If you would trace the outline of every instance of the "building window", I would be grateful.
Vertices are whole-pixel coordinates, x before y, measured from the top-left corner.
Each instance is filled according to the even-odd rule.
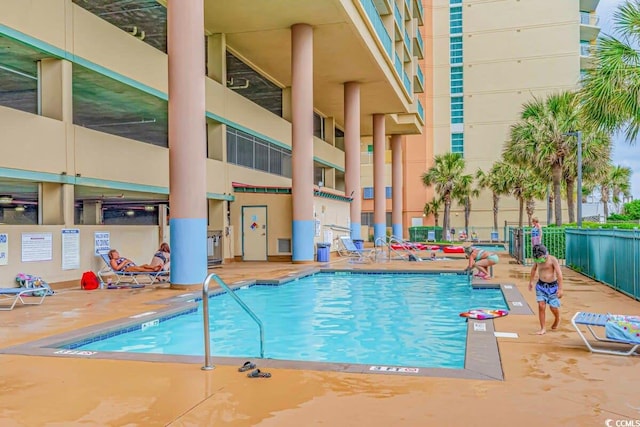
[[[373,187],[364,187],[363,190],[363,199],[368,200],[373,199],[374,197],[374,191]]]
[[[450,34],[461,34],[463,29],[462,22],[462,7],[452,7],[450,10]]]
[[[464,122],[464,115],[463,96],[456,96],[451,98],[451,124],[460,124]]]
[[[283,148],[257,137],[227,125],[227,162],[246,167],[289,178],[292,178],[291,155],[290,150]]]
[[[387,199],[391,199],[392,197],[392,187],[385,187],[385,198]]]
[[[458,66],[456,67],[451,67],[450,73],[451,87],[451,94],[459,94],[463,93],[463,67]]]
[[[450,62],[453,64],[461,64],[463,61],[463,42],[461,36],[450,37]]]
[[[464,156],[464,134],[462,133],[453,133],[455,134],[451,134],[451,152],[454,153],[458,153]]]
[[[462,4],[462,0],[450,0],[450,4],[452,5],[457,4]]]
[[[374,225],[374,213],[372,212],[362,212],[361,215],[361,224],[362,226],[366,226],[373,227]],[[391,228],[392,224],[392,213],[390,212],[386,212],[385,215],[386,226]]]

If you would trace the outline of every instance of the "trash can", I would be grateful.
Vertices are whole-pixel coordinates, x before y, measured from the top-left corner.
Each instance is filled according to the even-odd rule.
[[[363,250],[364,248],[364,240],[359,239],[355,239],[353,240],[355,247],[359,250]]]
[[[329,262],[330,250],[331,243],[317,243],[317,262]]]

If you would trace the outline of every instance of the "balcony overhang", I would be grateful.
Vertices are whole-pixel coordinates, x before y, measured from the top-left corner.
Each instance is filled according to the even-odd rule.
[[[398,80],[394,77],[393,62],[386,58],[387,54],[362,8],[361,0],[280,0],[275,8],[272,2],[257,2],[253,0],[235,0],[231,2],[222,2],[218,0],[205,0],[205,28],[210,34],[222,33],[231,52],[282,88],[291,87],[291,27],[295,24],[304,23],[313,27],[313,73],[314,107],[320,112],[334,117],[337,123],[344,123],[344,82],[360,82],[362,134],[371,133],[373,123],[365,117],[375,114],[408,113],[412,102],[409,94],[404,92],[402,78]],[[391,14],[391,1],[376,1],[377,7],[381,4],[388,6]]]
[[[599,3],[599,0],[580,0],[580,10],[583,11],[589,11],[587,12],[595,11]]]
[[[401,114],[390,114],[386,116],[385,129],[387,134],[403,134],[407,135],[414,134],[421,134],[423,131],[424,124],[416,111],[415,113]]]
[[[600,32],[600,28],[595,25],[584,24],[580,24],[580,40],[590,41],[595,40],[598,36]]]

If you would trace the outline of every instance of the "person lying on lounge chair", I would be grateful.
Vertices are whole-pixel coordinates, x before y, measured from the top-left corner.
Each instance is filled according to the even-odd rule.
[[[138,266],[132,261],[124,257],[120,257],[118,250],[113,249],[108,252],[109,257],[111,266],[114,271],[127,272],[156,272],[162,269],[162,265],[153,266],[145,264]]]
[[[170,249],[169,245],[165,242],[163,242],[155,253],[150,264],[151,266],[155,266],[159,265],[162,267],[161,270],[168,271],[170,270]]]

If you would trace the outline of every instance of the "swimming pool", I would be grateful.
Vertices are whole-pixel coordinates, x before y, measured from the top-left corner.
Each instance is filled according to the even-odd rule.
[[[473,290],[465,276],[454,274],[392,274],[320,273],[276,286],[257,285],[238,289],[237,294],[254,311],[264,324],[265,336],[265,358],[289,360],[417,367],[464,368],[467,332],[467,323],[458,313],[477,307],[508,308],[500,289]],[[162,321],[151,321],[126,333],[111,333],[96,342],[69,344],[65,348],[96,351],[197,355],[204,354],[201,305],[197,310]],[[211,349],[214,356],[249,357],[259,356],[259,332],[254,322],[227,294],[210,297],[211,329]]]

